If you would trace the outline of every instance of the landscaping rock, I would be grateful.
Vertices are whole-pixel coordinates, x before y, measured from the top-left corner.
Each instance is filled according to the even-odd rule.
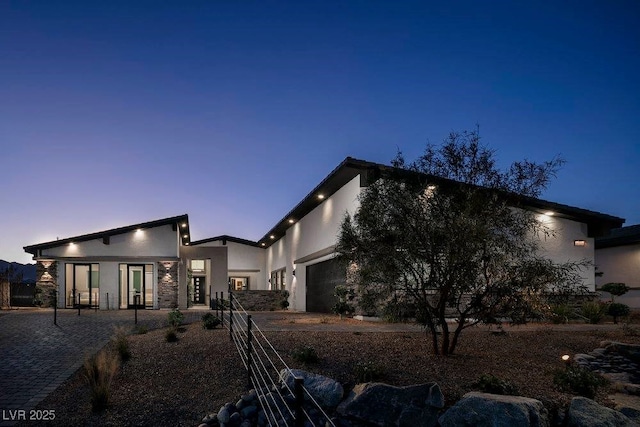
[[[396,387],[380,383],[366,383],[356,385],[351,393],[337,408],[338,413],[346,417],[373,424],[383,426],[436,426],[440,409],[444,407],[444,397],[438,385],[433,383],[403,387]]]
[[[226,407],[222,407],[218,413],[217,415],[217,419],[221,424],[225,424],[229,422],[230,415],[231,415]]]
[[[583,397],[574,397],[571,402],[567,414],[567,427],[629,427],[639,425],[620,412],[614,410],[600,405],[590,399]]]
[[[548,413],[541,402],[535,399],[517,396],[509,396],[475,392],[471,392],[464,395],[462,399],[442,415],[439,420],[441,427],[448,427],[467,426],[488,427],[503,426],[544,427],[549,426],[549,420]]]
[[[295,377],[299,377],[303,379],[303,384],[305,388],[309,393],[317,402],[321,406],[327,408],[335,408],[340,402],[344,394],[343,386],[338,382],[330,378],[321,375],[315,374],[301,370],[294,369],[290,370],[284,369],[280,373],[280,380],[289,387],[290,390],[294,390]]]

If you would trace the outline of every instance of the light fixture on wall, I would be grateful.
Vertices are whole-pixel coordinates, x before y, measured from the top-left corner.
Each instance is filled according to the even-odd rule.
[[[296,271],[297,270],[293,269],[292,274],[294,277],[296,275]]]
[[[586,246],[586,241],[584,240],[574,240],[574,246],[579,246],[581,247]]]

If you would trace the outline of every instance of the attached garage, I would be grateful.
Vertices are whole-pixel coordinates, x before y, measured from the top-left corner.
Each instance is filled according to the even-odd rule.
[[[306,267],[306,284],[307,288],[306,295],[306,312],[331,313],[336,302],[335,294],[335,287],[339,285],[344,285],[346,276],[344,269],[337,260],[333,259],[314,264]]]

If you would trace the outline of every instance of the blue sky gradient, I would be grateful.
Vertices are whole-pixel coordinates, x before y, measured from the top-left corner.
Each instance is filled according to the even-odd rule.
[[[225,233],[252,240],[258,239],[347,156],[388,164],[399,147],[410,160],[419,155],[428,142],[439,144],[449,132],[479,127],[484,143],[495,150],[501,166],[525,158],[542,162],[560,154],[568,162],[542,198],[626,218],[627,225],[640,223],[640,26],[640,1],[487,2],[273,1],[10,1],[0,2],[0,174],[4,197],[0,217],[0,260],[27,262],[31,258],[21,250],[26,245],[187,213],[194,241]]]

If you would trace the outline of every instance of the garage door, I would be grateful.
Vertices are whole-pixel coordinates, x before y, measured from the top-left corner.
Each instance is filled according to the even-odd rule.
[[[336,286],[345,284],[346,273],[344,269],[337,260],[333,259],[308,266],[306,267],[306,311],[311,312],[328,313],[332,312],[336,299],[334,295]]]

